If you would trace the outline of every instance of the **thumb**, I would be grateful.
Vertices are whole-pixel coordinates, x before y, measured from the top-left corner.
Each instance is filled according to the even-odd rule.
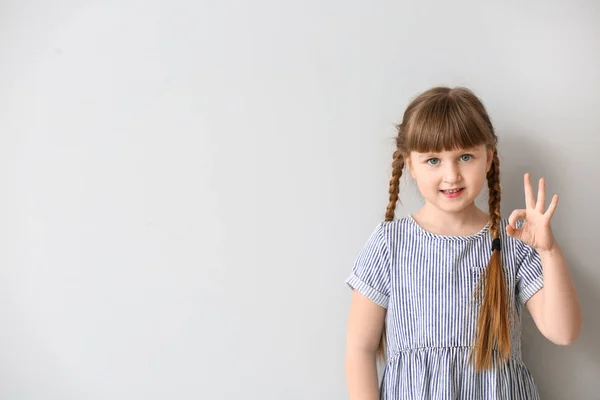
[[[519,229],[514,229],[511,225],[507,225],[506,227],[506,231],[508,235],[515,238],[519,238],[521,235],[521,230]]]

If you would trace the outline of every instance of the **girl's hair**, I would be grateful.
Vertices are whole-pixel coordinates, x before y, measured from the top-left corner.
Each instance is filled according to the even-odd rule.
[[[486,145],[493,153],[493,159],[487,177],[489,192],[489,229],[492,239],[499,238],[501,193],[499,179],[499,160],[497,152],[497,137],[485,107],[473,92],[465,88],[434,87],[416,97],[408,106],[404,114],[402,122],[397,126],[396,149],[393,154],[392,175],[389,185],[389,202],[385,215],[385,221],[393,221],[399,194],[399,185],[405,162],[411,151],[424,152],[437,152],[475,147],[481,145]],[[476,327],[475,342],[471,359],[474,363],[477,370],[490,368],[494,361],[494,346],[497,347],[499,361],[508,359],[511,350],[509,320],[508,297],[502,266],[500,250],[494,245],[489,263],[479,282],[479,289],[484,289]],[[384,359],[386,336],[384,327],[377,355]]]

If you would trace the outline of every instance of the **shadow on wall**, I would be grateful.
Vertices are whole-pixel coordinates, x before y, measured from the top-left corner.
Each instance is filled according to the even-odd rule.
[[[577,288],[583,312],[583,333],[573,345],[565,347],[553,344],[541,335],[528,312],[523,312],[523,350],[524,358],[539,388],[541,398],[547,400],[600,398],[599,393],[589,393],[590,388],[598,387],[597,381],[600,374],[600,274],[596,264],[600,257],[597,251],[600,247],[596,237],[600,216],[593,205],[600,202],[599,192],[587,193],[595,177],[600,176],[600,164],[596,163],[586,167],[582,177],[582,165],[569,165],[561,161],[566,159],[565,152],[559,154],[549,146],[531,141],[527,132],[519,130],[508,136],[499,136],[499,147],[502,193],[502,215],[507,218],[514,209],[525,207],[523,176],[524,172],[531,172],[532,184],[537,197],[537,181],[543,176],[546,180],[546,198],[548,204],[554,194],[559,194],[559,204],[553,218],[552,228],[571,266],[570,272]],[[576,162],[584,162],[577,157]]]

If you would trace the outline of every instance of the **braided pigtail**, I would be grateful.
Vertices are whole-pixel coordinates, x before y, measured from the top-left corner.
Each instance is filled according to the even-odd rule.
[[[392,170],[392,176],[389,183],[389,202],[386,209],[385,218],[386,221],[392,221],[394,218],[396,206],[399,199],[399,191],[400,181],[405,163],[404,153],[400,150],[396,150],[393,155]],[[386,328],[384,322],[382,333],[377,352],[378,359],[384,360],[386,351],[385,342],[386,344]]]
[[[389,201],[388,205],[386,209],[385,220],[388,221],[392,221],[394,218],[396,206],[397,202],[399,198],[399,190],[400,180],[403,170],[405,162],[403,154],[400,150],[396,150],[393,155],[392,170],[392,176],[389,183]]]
[[[495,345],[498,351],[498,357],[500,361],[508,359],[511,351],[508,300],[508,295],[502,266],[500,234],[500,205],[501,195],[499,171],[499,160],[496,148],[494,146],[493,158],[490,169],[487,174],[489,194],[490,231],[492,238],[492,254],[487,268],[483,275],[480,288],[484,290],[477,322],[474,351],[475,361],[475,369],[480,370],[492,368],[494,360],[493,354]]]

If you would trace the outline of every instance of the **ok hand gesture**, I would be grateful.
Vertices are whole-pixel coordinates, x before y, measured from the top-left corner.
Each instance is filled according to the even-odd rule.
[[[530,180],[530,176],[527,172],[524,177],[524,183],[526,208],[513,211],[509,218],[509,223],[506,228],[507,234],[520,240],[539,251],[550,251],[556,246],[555,239],[551,230],[550,223],[558,202],[558,195],[554,195],[548,209],[544,212],[545,204],[545,179],[540,179],[539,184],[537,202],[534,196]],[[517,229],[517,221],[522,218],[525,224],[521,227]]]

